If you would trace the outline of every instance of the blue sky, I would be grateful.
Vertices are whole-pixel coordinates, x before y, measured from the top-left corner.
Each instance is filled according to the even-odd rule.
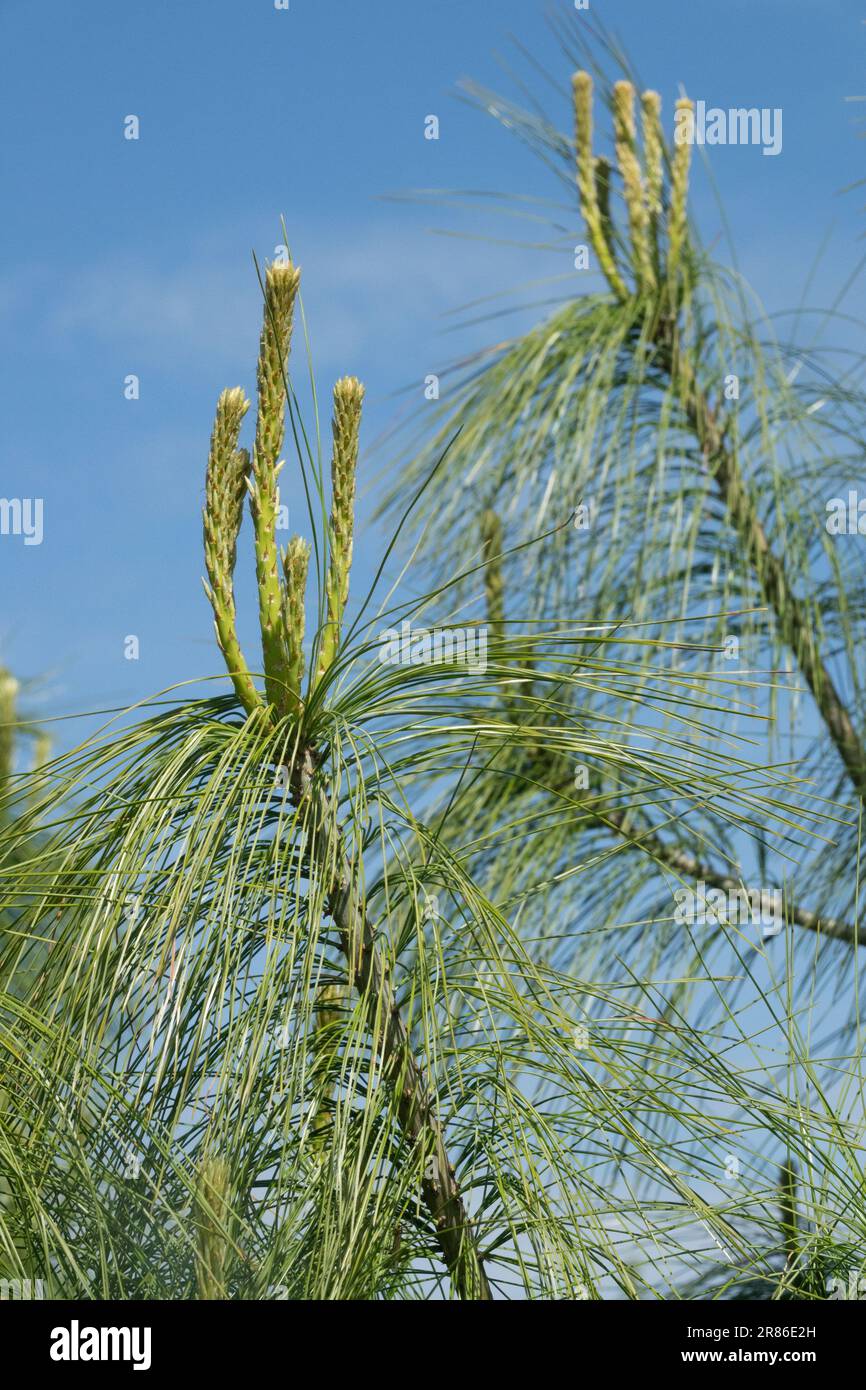
[[[44,498],[44,540],[38,547],[0,535],[0,660],[24,677],[43,676],[45,713],[127,703],[179,680],[218,672],[201,584],[200,512],[207,441],[215,398],[224,385],[252,385],[260,301],[251,254],[272,255],[283,215],[304,276],[305,302],[320,389],[349,371],[368,383],[367,446],[411,405],[423,410],[422,377],[503,330],[496,325],[449,333],[449,310],[533,278],[568,271],[569,257],[473,239],[482,233],[506,239],[510,226],[496,217],[383,201],[384,193],[434,187],[514,191],[561,199],[561,190],[535,159],[492,120],[455,97],[455,83],[463,75],[514,93],[503,62],[517,69],[566,127],[568,67],[544,22],[547,8],[572,11],[572,0],[373,0],[291,0],[288,13],[263,0],[89,0],[86,7],[2,0],[0,38],[4,52],[0,306],[3,341],[3,430],[0,496]],[[668,116],[680,87],[714,105],[783,108],[784,150],[776,159],[744,147],[713,150],[712,163],[743,270],[771,309],[797,305],[814,257],[830,235],[809,301],[825,307],[862,254],[863,197],[839,191],[865,169],[856,120],[866,109],[844,99],[865,89],[866,8],[851,0],[680,0],[591,0],[593,12],[624,38],[644,82],[661,90]],[[717,206],[706,184],[696,202],[705,241],[721,233]],[[301,526],[300,495],[289,461],[283,495]],[[387,449],[368,447],[364,466],[368,477],[388,459]],[[140,400],[125,401],[122,383],[129,372],[140,377]],[[553,86],[515,49],[513,38],[550,71]],[[123,140],[124,117],[140,117],[140,140]],[[125,635],[140,637],[140,660],[124,660]],[[440,140],[423,139],[424,118],[439,115]],[[433,227],[463,229],[473,240],[430,235]],[[859,290],[847,308],[863,313]]]

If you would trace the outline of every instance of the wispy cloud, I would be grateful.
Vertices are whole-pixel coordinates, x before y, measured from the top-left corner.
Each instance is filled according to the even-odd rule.
[[[305,232],[293,249],[304,270],[305,309],[316,366],[324,370],[359,371],[435,351],[437,362],[451,354],[452,346],[440,338],[453,308],[551,270],[551,261],[517,248],[493,248],[485,242],[435,237],[408,221],[402,227],[400,211],[353,232]],[[142,260],[105,262],[71,274],[60,299],[48,307],[38,298],[38,280],[25,269],[0,286],[0,310],[45,340],[46,332],[72,350],[92,344],[123,349],[126,360],[144,367],[154,365],[238,372],[254,357],[259,321],[259,293],[251,258],[238,256],[239,237],[236,230],[202,244],[185,260],[169,268]]]

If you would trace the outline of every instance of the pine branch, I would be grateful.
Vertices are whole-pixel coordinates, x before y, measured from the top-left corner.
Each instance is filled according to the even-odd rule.
[[[621,173],[633,252],[634,271],[641,291],[650,294],[656,290],[657,284],[650,246],[650,219],[647,204],[647,197],[636,149],[636,132],[634,112],[634,89],[631,83],[623,81],[614,85],[614,101],[615,148]]]
[[[229,1249],[226,1227],[231,1217],[230,1182],[229,1164],[223,1159],[209,1155],[202,1163],[195,1195],[197,1222],[196,1258],[196,1282],[198,1298],[202,1300],[223,1300],[227,1298],[226,1266]]]
[[[670,210],[668,220],[667,284],[655,312],[650,340],[658,355],[658,363],[678,395],[686,419],[701,448],[708,469],[725,504],[731,524],[742,541],[766,601],[775,613],[780,637],[793,653],[858,797],[866,797],[866,750],[822,657],[808,608],[795,595],[784,563],[772,550],[753,498],[733,453],[725,444],[725,429],[698,382],[694,363],[677,349],[676,332],[683,291],[680,281],[681,266],[687,246],[687,203],[691,145],[687,139],[677,138],[672,161]],[[628,214],[637,293],[649,294],[656,288],[651,268],[648,223],[659,203],[659,102],[655,93],[643,94],[648,173],[646,189],[635,149],[634,91],[630,82],[618,82],[614,88],[614,118],[616,146]],[[577,178],[583,214],[597,248],[602,266],[616,297],[622,299],[622,280],[612,269],[612,231],[602,232],[594,183],[595,165],[592,147],[592,80],[586,72],[574,75],[577,163]],[[691,111],[691,102],[684,98],[677,101],[677,116]]]
[[[618,270],[612,243],[609,238],[608,184],[603,177],[601,190],[603,205],[599,203],[599,186],[592,154],[592,81],[587,73],[579,72],[573,77],[573,95],[578,147],[578,183],[583,214],[591,240],[603,272],[616,296],[623,301],[628,297],[628,289]]]
[[[596,813],[596,819],[609,826],[633,844],[651,855],[656,861],[695,882],[702,882],[725,893],[741,891],[742,884],[733,876],[721,873],[675,845],[668,844],[651,829],[635,830],[630,826],[628,811],[611,810]],[[866,929],[832,917],[822,916],[796,904],[790,904],[787,909],[791,921],[822,936],[859,945],[866,944]]]
[[[278,461],[284,434],[286,369],[299,273],[294,267],[270,266],[265,280],[265,308],[258,367],[258,418],[250,484],[248,455],[236,445],[247,403],[241,390],[224,392],[219,401],[208,468],[204,527],[206,560],[219,644],[247,714],[257,713],[276,730],[281,717],[293,720],[295,751],[286,770],[292,800],[312,807],[311,854],[315,872],[325,884],[325,904],[337,927],[350,981],[362,996],[374,1045],[381,1048],[385,1080],[393,1088],[398,1122],[407,1140],[418,1149],[425,1168],[420,1187],[455,1291],[460,1297],[489,1300],[490,1290],[428,1086],[413,1053],[409,1033],[401,1017],[387,970],[376,948],[374,931],[338,825],[330,832],[326,795],[313,781],[319,735],[312,724],[304,726],[306,713],[301,696],[306,587],[310,546],[295,536],[282,557],[284,584],[277,574],[276,526]],[[355,377],[338,380],[334,390],[332,485],[325,623],[318,636],[317,682],[335,660],[348,593],[353,552],[355,493],[363,387]],[[235,635],[233,577],[244,489],[249,489],[254,525],[259,607],[268,707],[264,707],[249,675]]]
[[[327,614],[318,652],[316,683],[322,678],[335,659],[349,590],[349,581],[353,551],[355,486],[364,387],[356,378],[348,377],[338,381],[334,387],[332,427],[333,440],[331,465],[332,485],[332,505],[328,532],[329,544],[329,562],[326,583]]]
[[[286,400],[285,379],[292,329],[294,306],[301,274],[292,264],[268,266],[265,279],[264,311],[257,376],[258,394],[258,411],[252,467],[253,481],[250,487],[255,536],[257,578],[266,692],[269,703],[281,711],[286,708],[292,675],[283,633],[283,598],[278,570],[278,555],[275,528],[279,498],[278,477],[281,466],[279,459],[284,437]]]
[[[203,518],[205,560],[209,583],[205,589],[213,609],[216,637],[239,700],[249,715],[262,703],[238,642],[233,578],[236,560],[237,541],[242,521],[243,506],[250,470],[250,459],[247,450],[237,448],[241,424],[249,404],[241,387],[223,391],[218,400],[210,447],[206,479],[206,499]]]
[[[669,843],[649,826],[637,827],[634,823],[634,811],[594,808],[582,801],[581,806],[592,820],[611,829],[630,843],[652,857],[656,862],[693,882],[700,882],[726,893],[742,891],[742,883],[733,876],[720,871],[674,844]],[[787,915],[793,923],[827,938],[858,945],[866,945],[866,927],[818,913],[794,903],[787,906]],[[573,790],[573,780],[570,773],[550,789],[559,795]]]
[[[697,384],[691,364],[678,362],[672,348],[662,350],[666,369],[682,386],[684,411],[727,509],[730,522],[744,544],[764,596],[775,615],[780,637],[793,653],[858,797],[866,798],[866,751],[823,658],[813,628],[813,617],[807,606],[795,596],[783,561],[774,553],[759,517],[755,502],[732,451],[725,445],[725,431],[702,389]]]
[[[696,882],[702,882],[725,893],[738,891],[741,885],[732,875],[722,873],[675,845],[668,843],[649,826],[635,828],[633,810],[598,809],[582,801],[581,806],[592,820],[609,828],[649,855],[658,863]],[[488,509],[481,517],[482,545],[487,611],[491,630],[499,637],[504,630],[505,616],[502,565],[502,525],[495,511]],[[866,944],[866,929],[839,919],[820,915],[795,903],[788,907],[789,918],[798,925],[832,939],[843,940],[851,944]],[[537,759],[544,769],[555,772],[555,781],[550,789],[559,796],[574,789],[571,772],[559,777],[560,760],[539,748]],[[506,686],[503,699],[510,718],[520,720],[510,696],[510,688]]]
[[[305,631],[305,598],[310,552],[310,546],[302,537],[294,536],[282,556],[284,578],[283,593],[283,620],[286,639],[288,688],[287,701],[290,711],[297,717],[301,712],[301,686],[304,670],[303,642]]]
[[[408,1142],[418,1148],[426,1165],[421,1184],[422,1196],[435,1226],[437,1240],[457,1295],[462,1299],[491,1300],[491,1292],[470,1217],[466,1211],[428,1085],[415,1058],[407,1028],[402,1020],[387,970],[376,947],[374,929],[367,914],[365,901],[346,851],[343,833],[338,825],[329,835],[327,827],[331,817],[324,792],[312,784],[312,761],[307,759],[300,772],[300,795],[309,799],[313,811],[312,856],[326,879],[326,904],[339,932],[341,949],[346,959],[349,976],[364,1002],[369,1030],[382,1054],[384,1076],[395,1096],[399,1124]]]

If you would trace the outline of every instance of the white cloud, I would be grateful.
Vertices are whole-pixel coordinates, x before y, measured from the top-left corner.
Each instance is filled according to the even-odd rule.
[[[432,236],[396,211],[391,220],[367,225],[354,237],[348,227],[344,236],[308,232],[292,247],[304,271],[304,303],[316,369],[365,372],[371,366],[402,360],[407,352],[435,353],[437,362],[450,356],[456,347],[440,336],[448,321],[442,317],[461,304],[549,271],[551,262],[527,250],[491,248],[487,243]],[[234,233],[211,241],[173,268],[119,260],[70,273],[64,294],[42,326],[67,343],[82,339],[123,348],[126,360],[142,365],[198,365],[243,373],[254,355],[259,323],[259,290],[251,257],[237,255],[238,235]],[[303,342],[298,332],[295,353]]]

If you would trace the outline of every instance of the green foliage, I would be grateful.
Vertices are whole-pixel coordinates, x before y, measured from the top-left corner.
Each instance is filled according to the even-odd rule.
[[[866,1246],[857,961],[858,765],[863,696],[856,665],[864,611],[855,560],[795,523],[816,476],[862,455],[861,401],[850,380],[823,385],[820,412],[808,372],[796,382],[779,344],[762,345],[733,278],[711,263],[686,225],[687,157],[665,147],[660,99],[643,93],[639,150],[633,84],[599,85],[613,114],[619,176],[594,152],[591,61],[570,91],[577,119],[574,145],[543,118],[498,101],[497,110],[578,193],[607,291],[568,299],[546,322],[470,367],[448,399],[434,440],[407,463],[398,492],[400,521],[366,595],[350,590],[363,387],[352,377],[335,387],[328,503],[320,438],[307,436],[288,372],[299,273],[292,264],[266,268],[254,449],[239,445],[246,400],[237,389],[220,395],[207,468],[204,526],[207,591],[232,692],[119,713],[69,751],[20,775],[3,745],[0,844],[0,1277],[43,1279],[57,1298],[300,1299],[820,1297]],[[776,941],[730,921],[677,921],[674,894],[700,877],[734,892],[753,870],[785,879],[784,926]],[[245,496],[251,500],[263,671],[248,663],[237,640],[234,577]],[[309,533],[279,554],[275,529],[286,412],[309,505]],[[379,582],[416,515],[426,521],[431,582],[420,598]],[[482,663],[453,641],[395,664],[383,658],[383,635],[407,622],[414,633],[485,636]],[[797,716],[796,667],[820,728],[805,762],[778,753],[786,719]],[[772,654],[735,678],[718,661],[730,634]],[[819,963],[837,962],[851,1009],[822,997]],[[722,404],[718,382],[737,360],[743,406]]]

